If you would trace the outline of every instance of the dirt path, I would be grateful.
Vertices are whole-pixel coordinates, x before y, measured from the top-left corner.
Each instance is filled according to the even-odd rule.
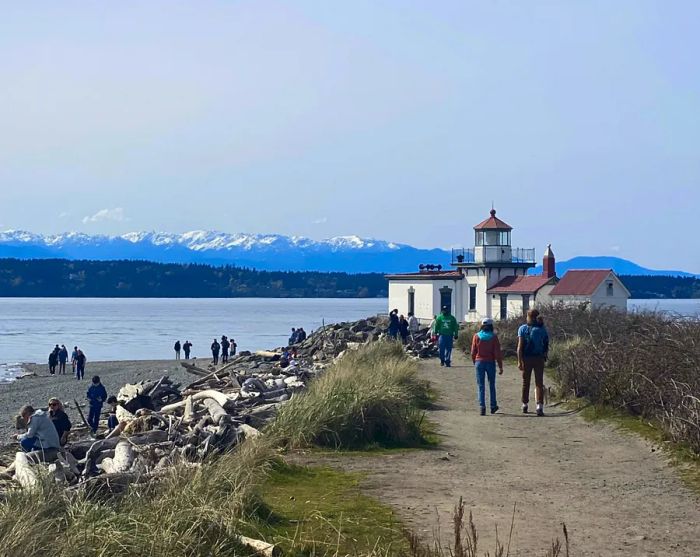
[[[580,416],[549,407],[544,418],[520,414],[519,393],[519,371],[510,365],[498,379],[499,414],[478,416],[472,365],[459,358],[453,368],[441,368],[434,359],[421,364],[421,374],[430,379],[440,394],[439,406],[428,415],[438,426],[443,439],[439,451],[411,451],[379,457],[323,457],[323,461],[347,469],[367,472],[366,486],[370,493],[394,507],[406,522],[429,541],[439,525],[444,543],[450,542],[451,514],[455,502],[463,495],[467,508],[473,511],[480,538],[481,551],[492,550],[496,524],[501,541],[507,541],[514,502],[517,506],[513,544],[518,550],[510,555],[541,555],[550,540],[561,535],[561,522],[567,523],[575,555],[649,555],[700,556],[700,499],[683,485],[660,451],[655,451],[642,439],[615,431],[610,425],[586,423]]]

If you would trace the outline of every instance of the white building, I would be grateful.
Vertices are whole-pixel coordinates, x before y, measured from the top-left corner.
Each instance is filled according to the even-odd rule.
[[[549,301],[549,294],[557,282],[554,256],[549,246],[545,252],[543,275],[527,275],[528,269],[535,267],[535,249],[512,248],[511,243],[512,227],[496,217],[496,211],[492,210],[488,218],[474,227],[475,243],[472,249],[452,249],[452,270],[442,270],[431,265],[421,266],[420,272],[388,275],[389,284],[389,310],[396,308],[403,314],[413,312],[419,319],[429,321],[445,304],[460,321],[477,322],[486,317],[499,319],[522,314],[535,304]]]
[[[631,295],[615,272],[607,268],[607,270],[569,270],[557,285],[550,293],[552,303],[563,303],[569,305],[578,305],[585,304],[592,309],[610,307],[623,311],[627,311],[627,302]]]

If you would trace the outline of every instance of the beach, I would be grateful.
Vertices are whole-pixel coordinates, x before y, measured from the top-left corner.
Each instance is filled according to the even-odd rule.
[[[99,375],[109,395],[116,394],[123,385],[149,379],[157,379],[166,374],[174,381],[187,384],[195,380],[195,376],[186,372],[179,362],[174,360],[96,361],[87,363],[85,378],[79,382],[72,374],[70,364],[65,375],[49,376],[47,364],[25,364],[21,366],[30,374],[9,383],[0,384],[0,447],[13,442],[12,435],[17,433],[14,427],[14,418],[23,405],[30,404],[36,408],[46,408],[49,398],[58,397],[66,406],[66,410],[73,424],[80,424],[81,420],[73,402],[74,398],[82,405],[86,403],[86,392],[91,383],[92,376]],[[207,358],[193,361],[208,362]]]

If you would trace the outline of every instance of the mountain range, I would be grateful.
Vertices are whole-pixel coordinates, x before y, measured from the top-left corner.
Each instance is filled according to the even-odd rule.
[[[212,265],[232,265],[263,270],[306,271],[339,271],[351,273],[383,272],[407,272],[417,270],[419,264],[439,264],[449,268],[451,252],[443,249],[421,249],[409,245],[352,236],[340,236],[318,241],[303,237],[265,234],[226,233],[214,231],[191,231],[180,234],[156,232],[133,232],[118,236],[92,235],[74,232],[52,235],[37,234],[25,231],[9,230],[0,233],[0,258],[47,259],[52,258],[97,260],[145,260],[163,263],[200,263]],[[610,268],[623,275],[650,275],[695,276],[684,271],[647,269],[623,258],[585,256],[557,262],[557,275],[562,276],[567,269]]]

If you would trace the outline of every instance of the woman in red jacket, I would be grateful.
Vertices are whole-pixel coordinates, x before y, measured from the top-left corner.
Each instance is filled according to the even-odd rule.
[[[485,376],[488,377],[491,415],[495,413],[498,409],[496,393],[496,363],[498,363],[499,375],[503,373],[503,367],[502,354],[499,340],[494,331],[493,320],[489,318],[482,320],[480,331],[474,335],[471,347],[472,360],[475,364],[478,393],[478,401],[480,408],[480,412],[482,416],[486,414],[485,391]]]

